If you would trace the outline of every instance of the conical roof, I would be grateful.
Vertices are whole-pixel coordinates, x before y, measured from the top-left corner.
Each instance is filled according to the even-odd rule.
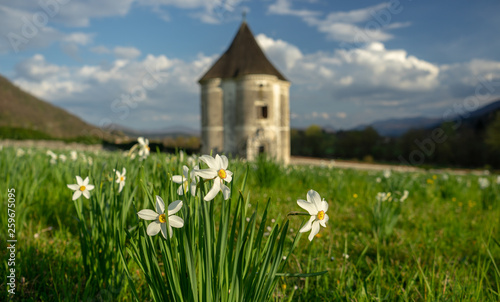
[[[199,82],[214,78],[233,78],[244,75],[257,74],[275,75],[278,79],[288,81],[272,64],[267,58],[259,46],[246,22],[243,21],[229,48],[226,51],[206,73],[200,78]]]

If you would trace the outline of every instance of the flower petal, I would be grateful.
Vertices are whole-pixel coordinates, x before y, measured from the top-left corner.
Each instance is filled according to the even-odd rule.
[[[83,181],[83,186],[87,186],[89,183],[89,177],[87,176]]]
[[[194,171],[196,175],[201,177],[205,179],[212,179],[216,177],[218,172],[217,170],[213,169],[209,168],[211,169],[207,169],[195,170]]]
[[[221,183],[219,178],[217,177],[214,181],[213,187],[211,189],[206,195],[204,198],[205,201],[209,201],[213,199],[218,193],[220,190],[220,185]]]
[[[211,169],[218,169],[216,160],[212,157],[208,155],[204,155],[199,158],[199,159],[206,163]]]
[[[315,191],[313,190],[309,190],[307,194],[307,200],[311,203],[316,207],[316,211],[319,211],[318,207],[321,203],[321,198],[319,194]]]
[[[145,145],[144,138],[142,137],[138,137],[138,139],[137,140],[140,145]]]
[[[88,190],[89,191],[94,189],[96,187],[94,185],[90,185],[90,184],[86,186],[86,190]]]
[[[89,199],[90,198],[90,194],[88,190],[87,189],[83,191],[82,194],[83,194],[85,198]]]
[[[76,184],[69,184],[66,186],[72,190],[79,190],[80,186]]]
[[[158,214],[163,214],[165,209],[164,201],[163,201],[161,197],[157,195],[156,198],[156,210]]]
[[[327,204],[326,200],[323,199],[320,204],[319,208],[321,208],[318,210],[321,210],[325,212],[327,212],[329,207],[328,202]]]
[[[310,231],[312,226],[312,222],[315,220],[315,216],[311,216],[309,220],[306,223],[299,231],[301,233],[305,232]]]
[[[312,225],[311,233],[309,234],[308,238],[311,242],[312,241],[315,235],[318,234],[320,228],[319,223],[320,222],[315,221]]]
[[[176,213],[182,208],[183,204],[184,203],[180,200],[177,200],[168,205],[168,216],[170,216]]]
[[[165,223],[161,223],[161,232],[164,238],[167,239],[167,224]],[[171,227],[169,227],[170,231],[170,239],[172,236],[172,231]]]
[[[83,180],[80,176],[76,176],[77,182],[78,185],[81,186],[83,185]]]
[[[149,236],[153,236],[157,235],[161,228],[161,223],[157,221],[154,221],[150,223],[147,228],[147,233]]]
[[[222,183],[221,184],[221,189],[225,200],[229,199],[231,194],[231,191],[229,187]]]
[[[183,227],[184,223],[184,221],[181,217],[173,215],[168,217],[169,221],[169,225],[172,227],[179,228]]]
[[[126,168],[124,167],[122,171],[122,172],[121,176],[125,176],[126,172]]]
[[[81,196],[82,192],[83,191],[77,190],[76,190],[73,195],[72,198],[72,200],[76,200],[77,199]]]
[[[177,193],[180,197],[181,196],[184,194],[183,186],[182,184],[178,187],[177,192]]]
[[[183,176],[179,175],[175,175],[171,177],[172,181],[173,182],[178,184],[182,184],[182,182],[186,179]]]
[[[316,207],[311,203],[307,201],[300,199],[298,199],[297,202],[298,205],[305,210],[312,216],[313,216],[317,215],[318,211]]]
[[[121,193],[121,191],[122,191],[125,184],[125,182],[120,182],[119,189],[119,193]]]
[[[225,155],[221,155],[223,156],[220,156],[221,162],[221,168],[223,169],[227,169],[228,165],[228,160],[226,156]]]
[[[183,167],[183,174],[185,178],[188,178],[189,176],[189,169],[185,164]]]
[[[233,173],[231,171],[225,170],[226,172],[226,178],[224,180],[228,183],[230,183],[231,182]]]
[[[324,219],[319,221],[320,223],[323,227],[326,227],[326,223],[328,222],[329,218],[330,217],[326,214],[325,213]]]
[[[140,211],[136,214],[142,219],[147,220],[155,220],[158,218],[159,214],[150,209],[144,209]]]

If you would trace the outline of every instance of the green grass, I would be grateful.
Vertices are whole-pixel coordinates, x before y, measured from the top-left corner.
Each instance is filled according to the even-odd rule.
[[[479,187],[478,176],[435,175],[427,173],[393,173],[389,178],[384,178],[381,172],[369,172],[322,167],[294,166],[285,167],[263,160],[249,164],[249,174],[243,196],[247,197],[247,218],[257,208],[257,227],[261,221],[266,202],[270,200],[264,232],[283,222],[289,212],[301,211],[295,200],[304,199],[309,188],[316,191],[329,202],[329,222],[312,242],[302,235],[297,247],[287,260],[287,272],[300,274],[327,270],[326,274],[316,277],[280,277],[271,299],[282,301],[500,301],[500,186],[496,182],[496,176],[487,176],[491,185],[484,190]],[[16,155],[16,149],[4,148],[0,152],[0,161],[2,201],[0,255],[0,301],[8,301],[6,282],[7,270],[7,189],[16,188],[16,232],[17,242],[16,271],[17,285],[15,298],[19,301],[107,301],[112,298],[121,301],[131,301],[136,294],[139,301],[152,301],[152,297],[143,272],[134,260],[125,251],[123,260],[127,266],[127,273],[121,269],[117,249],[92,249],[93,259],[104,259],[102,268],[95,267],[102,278],[129,279],[133,282],[117,282],[114,287],[101,280],[88,280],[90,265],[85,263],[79,232],[78,216],[71,198],[73,192],[65,185],[75,183],[75,175],[89,176],[92,184],[96,185],[94,204],[85,198],[81,200],[88,211],[106,205],[107,199],[115,208],[117,203],[130,204],[123,228],[135,233],[134,225],[142,225],[135,214],[138,210],[151,207],[141,182],[147,180],[146,187],[160,190],[171,185],[169,175],[180,175],[182,164],[175,155],[154,154],[144,161],[131,160],[118,153],[86,153],[75,161],[69,159],[52,164],[44,150],[29,150],[21,156]],[[378,192],[399,192],[410,191],[408,199],[401,203],[390,202],[378,203],[375,197]],[[231,161],[228,169],[234,173],[233,191],[237,192],[247,169],[247,163]],[[126,186],[120,196],[116,197],[113,169],[127,168]],[[287,246],[291,245],[297,231],[305,220],[304,216],[289,216]],[[131,248],[131,237],[119,239],[125,248]],[[87,162],[92,157],[92,166]]]

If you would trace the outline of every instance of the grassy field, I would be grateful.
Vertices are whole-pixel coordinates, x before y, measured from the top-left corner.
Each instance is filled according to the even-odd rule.
[[[256,209],[257,228],[262,228],[263,244],[274,235],[274,230],[288,221],[285,249],[289,248],[307,216],[287,216],[289,212],[303,211],[297,204],[297,199],[305,199],[309,189],[317,191],[329,203],[327,227],[321,229],[311,243],[303,233],[293,253],[287,259],[285,271],[294,274],[327,271],[324,275],[309,277],[279,276],[272,291],[272,301],[500,301],[500,186],[496,175],[474,176],[458,176],[449,174],[368,172],[309,166],[283,166],[263,160],[249,164],[232,159],[227,169],[234,173],[232,183],[232,201],[236,205],[241,189],[245,208],[241,213],[248,222]],[[147,225],[136,216],[138,210],[151,208],[148,190],[162,196],[166,204],[181,198],[186,204],[213,203],[215,217],[222,215],[218,209],[222,196],[208,202],[192,197],[175,197],[177,186],[170,181],[170,176],[182,174],[182,165],[188,165],[188,156],[153,154],[145,160],[131,159],[120,153],[79,153],[74,161],[69,152],[62,152],[66,157],[51,161],[45,150],[22,150],[3,148],[0,152],[0,161],[2,202],[0,256],[0,300],[37,301],[154,301],[148,280],[133,256],[134,242]],[[15,188],[16,287],[14,296],[10,295],[5,281],[8,274],[7,226],[8,191]],[[95,187],[89,200],[82,197],[74,203],[68,184],[76,184],[75,175],[87,176]],[[124,190],[119,194],[113,169],[121,170],[124,166],[127,172]],[[82,217],[85,222],[91,241],[82,240]],[[181,240],[183,229],[175,229],[174,238]],[[151,242],[157,244],[164,239],[158,234]],[[263,212],[269,199],[267,219],[263,219]],[[409,194],[405,201],[399,201],[406,190]],[[114,243],[104,242],[102,238],[114,238]],[[106,227],[112,219],[114,227],[111,231]],[[384,198],[379,192],[392,193]],[[169,261],[162,256],[160,263]],[[185,276],[178,276],[181,284]]]

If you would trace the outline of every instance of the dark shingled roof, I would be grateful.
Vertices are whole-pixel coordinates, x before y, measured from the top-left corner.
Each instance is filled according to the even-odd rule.
[[[237,33],[228,49],[226,51],[216,62],[201,78],[199,82],[215,78],[233,78],[244,75],[255,74],[260,74],[275,75],[278,79],[288,81],[271,63],[267,58],[257,43],[250,29],[245,21],[243,21]]]

